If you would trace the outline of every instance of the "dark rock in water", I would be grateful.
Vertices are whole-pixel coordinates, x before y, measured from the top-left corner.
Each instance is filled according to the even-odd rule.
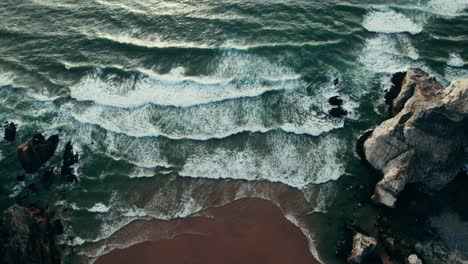
[[[329,103],[330,104],[334,106],[341,106],[343,103],[343,101],[341,97],[339,96],[332,96],[334,97],[330,97],[328,101]]]
[[[353,245],[352,249],[351,254],[348,259],[349,264],[350,263],[357,263],[355,264],[361,263],[372,254],[375,249],[377,245],[377,240],[374,238],[367,236],[364,235],[360,233],[356,233],[353,238]]]
[[[337,86],[339,83],[339,78],[335,78],[333,82],[334,86]]]
[[[63,164],[61,170],[61,175],[64,176],[67,182],[76,182],[77,178],[74,172],[74,170],[73,166],[78,163],[79,158],[78,154],[74,152],[73,147],[72,141],[68,141],[65,147],[64,153],[63,156]]]
[[[348,112],[340,106],[336,107],[335,107],[329,110],[329,114],[334,117],[338,117],[336,118],[342,117],[346,115],[347,115]]]
[[[449,182],[453,180],[465,163],[465,150],[468,146],[468,79],[464,79],[453,82],[448,88],[444,89],[424,72],[417,69],[409,69],[405,76],[399,93],[396,97],[392,96],[391,109],[394,117],[384,122],[376,128],[364,144],[365,157],[372,166],[384,174],[383,179],[376,185],[373,200],[390,207],[394,207],[399,194],[408,183],[417,183],[425,190],[439,190]]]
[[[52,223],[50,217],[42,210],[34,208],[27,208],[19,205],[15,205],[4,211],[0,221],[0,262],[8,264],[36,263],[41,264],[57,264],[62,262],[62,253],[60,248],[56,242],[57,231],[63,230],[63,227],[59,227],[60,221],[55,221]]]
[[[46,162],[52,157],[57,147],[59,140],[59,136],[57,135],[50,136],[46,141],[43,135],[39,133],[34,136],[33,139],[26,142],[18,146],[18,157],[23,168],[29,173],[35,172]]]
[[[11,122],[10,123],[6,122],[4,126],[4,139],[9,142],[11,142],[15,140],[17,132],[17,126],[15,123]]]
[[[54,172],[55,168],[48,168],[44,173],[41,179],[41,183],[47,188],[51,185],[53,180],[54,174]]]

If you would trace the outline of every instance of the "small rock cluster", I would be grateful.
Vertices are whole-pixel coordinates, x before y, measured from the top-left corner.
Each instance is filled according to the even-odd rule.
[[[343,103],[343,101],[341,97],[339,96],[334,96],[329,98],[328,103],[334,107],[330,109],[329,112],[330,115],[337,118],[342,117],[348,114],[348,112],[342,107]]]

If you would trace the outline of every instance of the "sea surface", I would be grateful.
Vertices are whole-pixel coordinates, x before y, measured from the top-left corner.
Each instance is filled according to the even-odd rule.
[[[60,243],[71,245],[65,262],[73,263],[90,261],[106,250],[89,247],[105,239],[135,219],[157,218],[165,220],[188,216],[210,206],[218,206],[242,197],[261,197],[284,202],[285,189],[304,194],[301,206],[309,214],[336,214],[354,200],[344,192],[351,181],[368,181],[369,174],[354,154],[354,142],[363,131],[376,125],[387,117],[382,95],[389,86],[391,74],[414,66],[423,69],[445,85],[457,78],[468,76],[468,0],[417,0],[395,1],[371,0],[352,1],[272,0],[201,0],[197,1],[179,0],[1,0],[0,5],[0,122],[12,121],[20,125],[18,139],[13,143],[0,142],[0,207],[2,211],[16,202],[45,206],[61,214],[67,227]],[[58,167],[66,140],[71,139],[81,158],[76,170],[80,182],[67,185],[57,174],[54,185],[47,189],[37,184],[41,171],[27,177],[26,182],[17,182],[16,177],[24,174],[16,156],[16,146],[29,139],[38,130],[48,136],[60,133],[61,140],[57,153],[48,164]],[[282,209],[306,233],[314,256],[323,260],[315,242],[313,230],[296,218],[295,205]],[[349,114],[341,119],[329,116],[328,97],[340,95]]]

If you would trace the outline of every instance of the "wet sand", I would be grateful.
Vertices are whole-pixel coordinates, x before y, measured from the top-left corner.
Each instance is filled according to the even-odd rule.
[[[149,263],[168,264],[207,264],[212,263],[235,264],[259,264],[266,263],[271,264],[300,263],[319,263],[310,252],[307,240],[299,228],[287,220],[280,209],[270,201],[257,198],[245,198],[233,202],[221,207],[207,209],[196,215],[187,218],[168,221],[154,220],[140,222],[133,231],[153,233],[148,241],[142,242],[123,249],[116,249],[98,258],[95,263],[100,264],[138,263],[143,264]],[[126,233],[131,236],[136,234]]]

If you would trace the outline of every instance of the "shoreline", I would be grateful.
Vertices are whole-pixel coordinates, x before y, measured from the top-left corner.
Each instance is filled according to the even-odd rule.
[[[309,247],[309,242],[300,228],[286,218],[281,209],[270,201],[258,198],[243,198],[219,207],[208,208],[193,216],[185,218],[166,221],[156,220],[146,220],[144,230],[159,230],[151,236],[149,240],[134,244],[126,248],[115,249],[97,258],[94,263],[98,264],[115,263],[128,263],[135,259],[135,255],[139,257],[139,263],[152,263],[156,258],[159,263],[243,263],[247,264],[252,263],[309,263],[319,264],[320,262],[313,257]],[[168,237],[160,239],[160,234],[165,232]],[[137,224],[136,228],[142,230],[141,224]],[[132,229],[132,222],[128,228]],[[138,236],[137,232],[133,235]]]

